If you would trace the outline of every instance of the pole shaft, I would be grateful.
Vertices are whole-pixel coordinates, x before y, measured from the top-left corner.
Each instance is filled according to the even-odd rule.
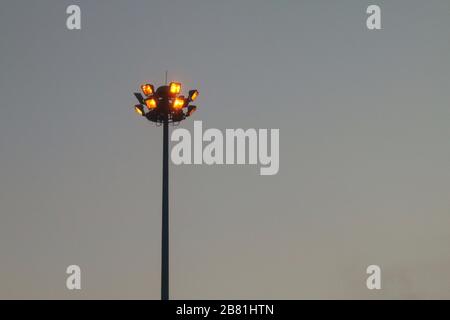
[[[161,264],[161,300],[169,300],[169,200],[169,149],[169,132],[168,119],[166,118],[163,124],[163,162],[162,207],[162,241]]]

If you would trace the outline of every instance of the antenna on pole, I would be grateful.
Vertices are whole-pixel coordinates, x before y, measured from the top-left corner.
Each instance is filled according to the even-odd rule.
[[[165,85],[167,85],[168,77],[168,72],[166,69],[165,74]]]

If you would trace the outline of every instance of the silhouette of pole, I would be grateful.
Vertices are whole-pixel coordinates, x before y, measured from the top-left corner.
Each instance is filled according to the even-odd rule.
[[[162,241],[161,264],[161,300],[169,300],[169,206],[169,162],[168,150],[169,148],[169,140],[168,136],[169,132],[168,125],[168,120],[166,116],[163,123],[163,162],[162,207]]]
[[[181,83],[172,82],[167,86],[167,71],[166,73],[166,84],[159,87],[156,91],[153,85],[148,83],[141,86],[141,90],[145,97],[139,92],[135,92],[134,95],[139,103],[133,107],[136,113],[150,121],[159,124],[163,124],[163,155],[162,188],[162,218],[161,241],[161,300],[169,300],[169,123],[178,123],[189,117],[196,111],[197,107],[190,104],[197,98],[199,94],[198,90],[190,90],[187,97],[181,94]]]

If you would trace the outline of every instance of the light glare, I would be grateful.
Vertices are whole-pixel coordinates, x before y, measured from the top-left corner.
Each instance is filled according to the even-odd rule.
[[[145,84],[141,86],[141,89],[143,93],[147,96],[149,96],[153,94],[154,93],[154,89],[152,85],[150,84]]]
[[[156,100],[154,98],[150,98],[145,101],[147,108],[151,110],[156,108],[157,107]]]
[[[175,110],[179,110],[183,108],[184,104],[185,103],[184,98],[180,97],[174,100],[173,107]]]
[[[173,82],[171,82],[170,85],[170,93],[173,94],[179,94],[181,91],[181,83]]]
[[[135,106],[135,112],[140,115],[143,116],[144,114],[142,109],[141,106]]]

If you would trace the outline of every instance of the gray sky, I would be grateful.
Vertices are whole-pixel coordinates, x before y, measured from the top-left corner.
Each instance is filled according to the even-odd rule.
[[[171,296],[178,299],[247,298],[287,299],[334,298],[450,298],[450,169],[450,37],[450,2],[446,0],[349,1],[236,1],[105,1],[8,0],[0,3],[0,298],[117,298],[158,299],[160,294],[161,154],[162,131],[135,115],[131,107],[135,102],[132,94],[142,82],[163,83],[165,70],[169,68],[169,80],[180,80],[186,88],[199,88],[198,113],[180,126],[192,130],[194,120],[202,120],[204,128],[280,128],[280,170],[277,176],[260,176],[257,166],[171,166],[170,204],[171,250]],[[67,265],[78,264],[82,270],[82,291],[70,293],[65,287]],[[365,25],[367,5],[380,4],[382,11],[382,31],[368,31]],[[382,269],[382,291],[368,291],[365,285],[367,265],[378,264]],[[79,3],[82,11],[82,31],[66,30],[66,6]]]

